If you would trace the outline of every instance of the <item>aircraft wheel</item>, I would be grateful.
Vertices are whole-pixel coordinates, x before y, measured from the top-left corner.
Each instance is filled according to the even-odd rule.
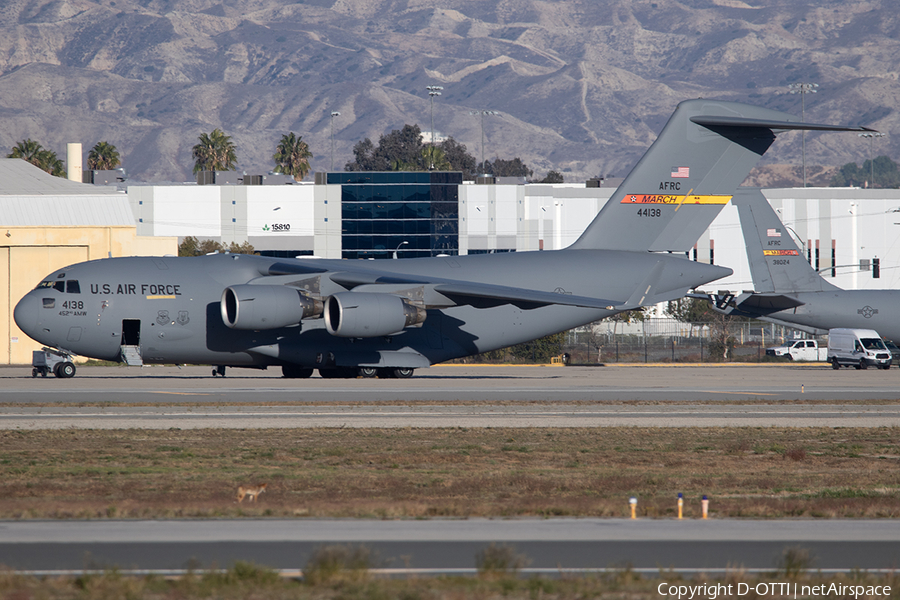
[[[58,365],[55,373],[58,378],[70,378],[75,376],[76,369],[73,363],[69,362],[63,362]]]
[[[392,370],[393,378],[411,378],[414,373],[414,368],[396,368]]]
[[[37,368],[33,368],[32,373],[32,378],[36,378],[38,373],[38,369]]]
[[[379,372],[378,368],[372,367],[359,367],[359,376],[363,378],[374,378],[378,376]]]
[[[840,364],[837,358],[835,356],[832,360],[832,367],[835,371],[840,369]]]
[[[338,369],[334,368],[318,368],[319,375],[323,378],[329,379],[341,377],[338,372]]]
[[[309,378],[313,372],[313,368],[307,368],[294,365],[284,365],[282,368],[283,378]]]

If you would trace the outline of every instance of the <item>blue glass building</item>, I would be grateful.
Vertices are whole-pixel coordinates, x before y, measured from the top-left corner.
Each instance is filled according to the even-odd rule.
[[[390,258],[399,247],[398,255],[403,258],[436,256],[440,254],[455,255],[459,253],[459,187],[462,183],[462,172],[329,172],[326,178],[327,184],[341,185],[342,243],[342,258]]]

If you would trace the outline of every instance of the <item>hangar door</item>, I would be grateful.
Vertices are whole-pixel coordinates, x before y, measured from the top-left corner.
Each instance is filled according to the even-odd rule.
[[[50,246],[46,247],[28,246],[7,246],[0,248],[0,290],[8,290],[8,294],[0,292],[0,337],[6,343],[0,344],[0,364],[31,364],[33,350],[39,350],[41,345],[29,338],[17,328],[13,318],[13,311],[18,301],[47,275],[57,269],[79,262],[88,261],[88,246]]]

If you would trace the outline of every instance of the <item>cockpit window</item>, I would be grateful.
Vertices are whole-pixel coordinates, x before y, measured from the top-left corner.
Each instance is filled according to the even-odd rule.
[[[46,288],[50,288],[55,289],[60,292],[65,292],[65,281],[44,281],[37,285],[38,289]]]
[[[44,281],[38,284],[37,289],[44,289],[51,288],[63,293],[80,293],[80,286],[78,280],[71,280],[67,281]]]

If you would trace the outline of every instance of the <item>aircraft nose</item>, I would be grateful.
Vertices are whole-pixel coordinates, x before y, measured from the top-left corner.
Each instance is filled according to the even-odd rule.
[[[34,296],[33,294],[29,293],[18,302],[14,310],[14,320],[18,327],[25,333],[33,338],[38,325],[38,321],[41,299]]]

